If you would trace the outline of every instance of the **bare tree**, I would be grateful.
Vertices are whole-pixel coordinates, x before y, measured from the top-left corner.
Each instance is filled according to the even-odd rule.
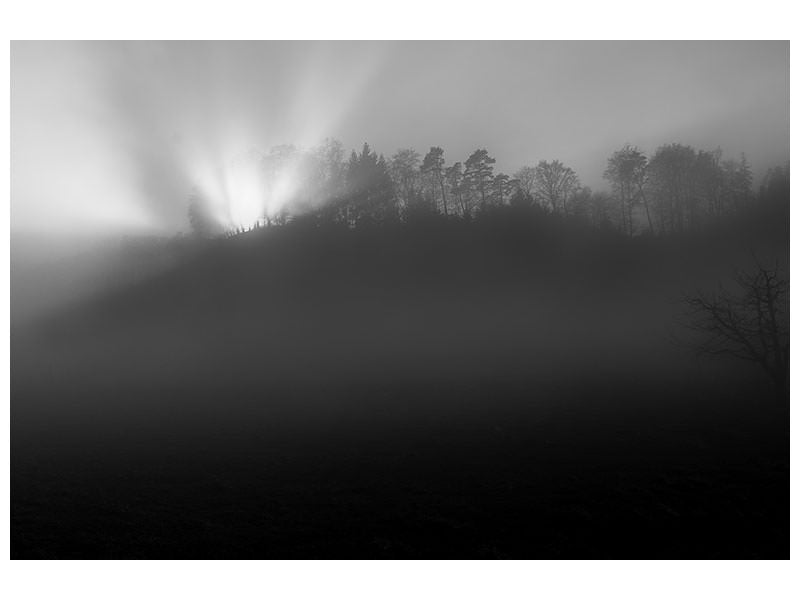
[[[530,166],[524,166],[517,171],[514,175],[515,180],[518,182],[518,190],[520,191],[524,198],[529,198],[532,202],[535,196],[536,186],[536,167]]]
[[[777,264],[771,269],[758,265],[754,272],[735,271],[734,279],[739,289],[737,293],[730,292],[720,285],[716,292],[709,294],[700,293],[686,298],[688,309],[688,327],[702,335],[693,346],[701,353],[713,355],[726,355],[754,362],[764,370],[782,397],[788,390],[789,368],[788,280],[782,278]]]
[[[534,196],[541,204],[549,206],[554,213],[561,212],[566,215],[568,198],[580,187],[579,179],[573,170],[557,160],[549,161],[541,160],[535,168],[534,191]]]

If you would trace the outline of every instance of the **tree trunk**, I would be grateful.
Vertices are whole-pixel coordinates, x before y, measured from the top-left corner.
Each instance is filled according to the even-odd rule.
[[[445,216],[449,216],[448,212],[448,208],[445,190],[444,183],[442,178],[439,178],[439,182],[442,196],[442,199],[444,211]]]
[[[651,234],[654,234],[654,230],[650,212],[649,209],[649,205],[646,196],[640,184],[640,193],[645,209],[648,222],[649,229]]]

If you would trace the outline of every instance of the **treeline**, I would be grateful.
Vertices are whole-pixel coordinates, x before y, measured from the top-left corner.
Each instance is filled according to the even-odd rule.
[[[575,171],[558,160],[538,162],[511,175],[494,171],[495,159],[484,149],[477,149],[464,160],[448,164],[442,147],[432,146],[424,156],[412,149],[401,149],[388,159],[365,143],[360,152],[353,151],[347,160],[341,142],[328,140],[316,148],[304,151],[291,146],[279,146],[264,154],[252,151],[239,160],[256,173],[264,200],[263,213],[251,224],[236,224],[234,231],[267,225],[279,225],[299,216],[352,228],[441,217],[471,219],[502,207],[538,210],[581,220],[597,228],[613,229],[630,236],[645,233],[664,235],[692,231],[749,207],[758,195],[754,190],[751,167],[743,154],[738,160],[724,160],[721,149],[707,151],[676,143],[660,146],[650,158],[636,146],[626,145],[609,156],[604,174],[612,192],[594,191],[583,185]],[[219,233],[224,227],[208,212],[206,200],[197,192],[190,199],[189,218],[194,231],[203,234]],[[788,186],[788,165],[770,170],[759,191],[762,196],[770,186]]]

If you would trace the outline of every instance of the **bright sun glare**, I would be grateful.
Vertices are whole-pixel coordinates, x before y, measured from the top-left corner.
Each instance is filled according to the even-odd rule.
[[[261,177],[257,167],[250,162],[239,161],[232,164],[229,168],[225,178],[228,183],[226,193],[230,223],[234,227],[249,227],[259,222],[266,216],[270,216],[265,196],[265,192]]]
[[[268,174],[264,170],[257,154],[250,153],[229,163],[224,172],[222,189],[224,200],[224,209],[221,224],[235,228],[249,228],[256,224],[262,224],[265,220],[273,218],[288,208],[297,198],[301,176],[297,160],[290,159]]]
[[[222,161],[193,162],[193,181],[209,204],[208,209],[223,228],[230,229],[248,229],[258,224],[263,224],[288,208],[297,196],[299,175],[296,165],[289,163],[268,174],[263,169],[258,155],[250,153],[230,161],[225,162],[223,167],[214,167],[215,162],[218,166]]]

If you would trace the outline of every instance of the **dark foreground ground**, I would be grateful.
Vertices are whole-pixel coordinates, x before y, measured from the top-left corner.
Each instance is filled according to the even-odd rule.
[[[250,412],[244,420],[220,415],[212,427],[206,414],[177,415],[166,407],[149,411],[157,422],[144,424],[111,417],[96,427],[73,424],[76,432],[57,425],[14,435],[12,461],[12,558],[756,558],[789,558],[788,437],[785,424],[768,421],[760,411],[739,411],[722,420],[715,411],[611,411],[606,410],[617,401],[600,388],[585,391],[597,404],[594,410],[551,406],[553,396],[519,393],[517,410],[483,407],[499,389],[493,389],[453,392],[448,401],[462,409],[407,419],[415,403],[442,402],[442,394],[410,389],[393,398],[378,390],[347,398],[350,408],[303,420]],[[236,411],[235,399],[221,395],[214,399]]]
[[[12,329],[11,556],[21,558],[789,558],[789,435],[785,401],[776,401],[759,372],[746,364],[702,360],[673,340],[678,292],[715,283],[749,254],[745,245],[739,255],[724,241],[700,254],[689,242],[661,249],[644,240],[593,250],[569,242],[560,247],[515,247],[494,257],[471,234],[465,245],[449,239],[452,254],[426,239],[390,244],[350,236],[304,244],[232,240],[185,265],[120,293],[66,309],[52,318]]]

